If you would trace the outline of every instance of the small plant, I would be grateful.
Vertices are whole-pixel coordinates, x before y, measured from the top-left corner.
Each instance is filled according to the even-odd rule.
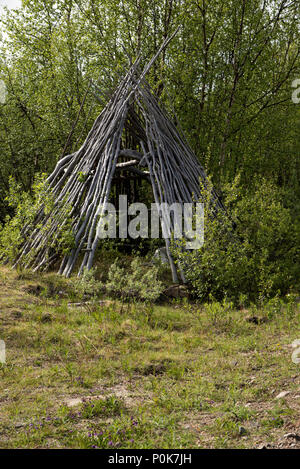
[[[105,416],[120,415],[124,408],[123,402],[119,399],[114,396],[110,396],[105,399],[91,399],[91,398],[83,400],[82,416],[87,419],[92,418],[99,415]]]
[[[88,175],[84,173],[81,171],[80,170],[77,174],[78,180],[79,182],[84,183],[86,180],[88,176]]]
[[[5,200],[11,209],[14,215],[7,216],[3,227],[0,226],[0,258],[10,262],[19,261],[18,265],[20,269],[25,266],[30,265],[36,254],[35,249],[32,249],[28,252],[22,249],[25,239],[34,229],[34,223],[37,219],[39,211],[43,211],[47,217],[47,221],[42,226],[38,224],[37,225],[41,232],[41,237],[45,247],[43,262],[45,266],[55,253],[58,255],[64,255],[68,253],[73,246],[74,240],[72,229],[72,218],[70,217],[71,207],[67,205],[61,216],[61,220],[57,220],[57,228],[54,234],[51,231],[52,217],[51,213],[54,205],[54,199],[47,183],[45,174],[37,174],[32,189],[32,195],[21,190],[21,187],[12,176],[9,181],[9,193]]]
[[[267,412],[269,414],[268,418],[262,420],[262,424],[266,429],[279,428],[283,426],[284,424],[284,416],[292,415],[293,411],[289,408],[278,404],[277,406]]]
[[[73,281],[74,290],[78,296],[82,299],[86,297],[94,298],[98,296],[101,291],[102,285],[95,277],[95,269],[93,268],[89,270],[85,267],[81,277]]]
[[[105,285],[106,291],[111,294],[118,296],[125,300],[136,299],[147,301],[157,301],[163,290],[163,284],[158,278],[158,267],[145,268],[142,263],[141,259],[135,258],[131,263],[129,271],[119,265],[117,260],[111,266],[108,273],[108,281]]]
[[[96,449],[125,448],[130,448],[134,447],[135,437],[140,438],[143,431],[138,420],[131,416],[130,418],[119,418],[115,424],[104,426],[101,429],[92,427],[86,433],[78,433],[76,439],[76,446],[81,448],[90,449]]]

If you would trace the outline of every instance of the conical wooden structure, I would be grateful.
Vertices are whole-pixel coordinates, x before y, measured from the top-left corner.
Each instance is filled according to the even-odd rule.
[[[145,78],[146,74],[156,57],[155,56],[142,73],[139,69],[139,59],[133,64],[96,120],[85,141],[79,150],[61,159],[47,181],[55,201],[51,213],[45,211],[42,206],[36,217],[34,228],[24,231],[24,243],[15,264],[22,264],[30,251],[34,249],[34,258],[25,266],[38,270],[46,268],[57,259],[57,254],[49,251],[49,241],[54,237],[57,230],[64,222],[64,213],[71,210],[70,215],[73,221],[72,228],[75,239],[74,248],[62,260],[59,272],[68,277],[81,257],[81,263],[78,274],[82,273],[84,268],[91,269],[100,239],[97,234],[97,226],[109,200],[114,176],[117,171],[123,168],[149,180],[152,185],[155,202],[159,204],[164,202],[170,204],[192,202],[196,199],[201,199],[201,187],[208,185],[205,172],[183,136],[158,102]],[[211,210],[213,215],[224,207],[213,190]],[[166,238],[166,246],[174,281],[178,282],[177,272],[169,248],[169,240]],[[132,137],[131,141],[136,142],[135,148],[124,148],[122,136],[124,132]],[[50,218],[52,221],[46,233],[41,228]]]

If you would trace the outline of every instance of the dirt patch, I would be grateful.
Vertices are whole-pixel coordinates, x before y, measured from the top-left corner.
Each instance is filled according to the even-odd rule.
[[[88,395],[69,398],[65,398],[63,401],[64,404],[71,408],[82,404],[88,400],[103,400],[110,397],[116,397],[120,399],[124,402],[125,406],[130,408],[136,406],[137,400],[141,398],[141,396],[131,391],[123,384],[119,384],[107,390],[100,394]]]

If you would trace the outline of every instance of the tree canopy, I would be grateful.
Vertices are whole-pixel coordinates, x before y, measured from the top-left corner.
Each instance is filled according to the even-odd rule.
[[[144,64],[156,53],[164,39],[169,36],[179,27],[176,37],[164,51],[149,73],[148,79],[157,96],[172,115],[175,125],[181,126],[193,150],[205,168],[221,195],[228,185],[239,179],[239,197],[256,192],[261,180],[270,185],[280,198],[282,207],[288,210],[294,228],[299,235],[299,202],[300,104],[291,96],[299,96],[300,51],[299,0],[123,0],[23,0],[21,9],[5,10],[1,17],[0,56],[0,77],[7,87],[7,99],[0,107],[0,220],[4,220],[10,208],[5,199],[9,191],[9,178],[12,174],[20,188],[30,192],[36,174],[53,170],[59,158],[79,148],[100,111],[127,68],[140,53]],[[103,101],[98,97],[102,93]]]

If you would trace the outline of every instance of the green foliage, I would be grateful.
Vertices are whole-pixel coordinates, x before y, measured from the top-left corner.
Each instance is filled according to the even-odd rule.
[[[96,298],[99,294],[101,290],[102,285],[95,277],[95,269],[93,268],[89,270],[85,267],[81,276],[81,277],[73,281],[74,290],[80,298],[89,297]]]
[[[156,301],[159,297],[163,290],[163,285],[159,278],[159,266],[154,266],[150,268],[145,266],[140,258],[135,258],[131,261],[130,268],[122,267],[117,259],[111,264],[108,270],[107,281],[103,281],[97,280],[95,269],[89,269],[85,268],[80,278],[72,281],[74,290],[79,297],[83,299],[87,297],[97,299],[101,293],[106,292],[113,296],[127,301],[134,299],[145,301]]]
[[[210,190],[203,189],[205,209],[205,227],[204,246],[198,251],[183,252],[175,248],[175,252],[184,267],[185,273],[192,290],[197,297],[203,301],[212,297],[218,300],[225,298],[231,299],[237,304],[242,304],[246,302],[262,300],[277,295],[286,294],[290,289],[297,288],[299,279],[299,231],[296,223],[292,218],[291,210],[283,205],[282,197],[274,185],[262,178],[252,192],[246,194],[236,180],[234,185],[226,185],[225,204],[228,208],[228,216],[224,213],[213,219],[209,216]],[[236,221],[236,227],[233,231],[232,219]]]
[[[268,418],[262,420],[262,426],[266,428],[266,430],[270,431],[271,430],[269,429],[282,427],[284,424],[284,417],[291,414],[292,410],[288,407],[282,403],[279,403],[272,409],[268,411]]]
[[[78,181],[83,183],[84,182],[86,181],[87,177],[88,176],[81,171],[79,171],[77,175],[78,177]]]
[[[123,402],[115,396],[110,396],[105,399],[94,399],[90,398],[84,400],[83,404],[82,413],[83,418],[90,419],[100,415],[109,416],[116,415],[120,415],[124,407]]]
[[[9,193],[6,199],[8,205],[14,212],[13,216],[6,215],[5,223],[0,232],[0,247],[2,256],[11,261],[17,256],[19,246],[23,243],[22,230],[25,225],[32,223],[36,214],[36,211],[41,202],[42,193],[44,193],[44,189],[40,177],[37,177],[36,181],[33,187],[33,198],[29,194],[21,191],[21,185],[17,183],[13,177],[10,177],[9,182]],[[48,200],[46,205],[48,208]],[[36,204],[34,201],[35,198]]]
[[[48,188],[45,174],[41,174],[36,176],[32,189],[32,195],[26,192],[22,192],[20,184],[16,183],[15,179],[11,176],[9,184],[10,184],[9,193],[6,200],[13,212],[12,216],[6,215],[5,223],[0,230],[0,258],[13,262],[20,253],[20,250],[25,239],[23,235],[25,228],[28,234],[34,227],[34,221],[39,210],[43,209],[46,215],[49,215],[47,221],[43,226],[38,225],[42,235],[47,236],[52,222],[52,217],[51,213],[54,206],[54,200],[52,195]],[[63,221],[58,226],[56,233],[52,236],[48,236],[48,243],[49,254],[55,252],[59,255],[64,255],[72,248],[74,240],[72,229],[72,220],[70,216],[71,207],[67,207],[66,211],[63,214]],[[24,256],[23,264],[32,259],[35,253],[31,251]]]
[[[163,284],[158,278],[158,267],[154,266],[150,268],[146,268],[144,267],[141,259],[136,258],[131,261],[130,269],[121,267],[117,260],[112,264],[108,273],[108,280],[105,286],[107,292],[127,300],[134,298],[146,301],[156,301],[159,297],[163,290]]]
[[[29,190],[35,173],[43,171],[50,173],[63,150],[70,152],[78,148],[102,107],[95,102],[93,93],[88,93],[85,106],[78,119],[77,124],[70,134],[90,78],[95,84],[101,75],[99,86],[103,92],[114,87],[127,64],[129,55],[133,60],[142,51],[142,66],[158,49],[163,39],[168,36],[180,25],[180,30],[149,73],[148,79],[172,113],[174,109],[193,149],[217,182],[232,181],[237,172],[242,171],[243,184],[250,185],[255,174],[273,176],[276,183],[293,189],[299,195],[299,108],[291,100],[293,78],[298,78],[299,64],[299,19],[297,2],[277,2],[273,0],[244,2],[237,0],[213,0],[209,2],[157,0],[150,2],[145,0],[120,2],[115,0],[92,1],[60,0],[53,2],[40,0],[23,1],[20,9],[3,12],[0,19],[3,34],[0,38],[0,79],[4,80],[8,92],[6,104],[0,106],[0,191],[6,194],[8,177],[13,173],[24,190]],[[7,208],[0,199],[0,219],[4,220]]]
[[[122,416],[115,418],[114,424],[110,424],[100,430],[99,430],[95,424],[88,432],[78,432],[75,437],[74,442],[77,447],[84,449],[100,449],[123,448],[131,448],[136,447],[136,438],[141,439],[145,433],[145,425],[141,425],[140,421],[128,416]]]

